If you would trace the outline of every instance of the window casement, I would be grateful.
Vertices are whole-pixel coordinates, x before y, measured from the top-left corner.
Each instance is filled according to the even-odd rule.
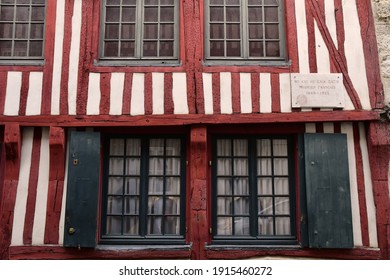
[[[284,19],[283,5],[281,0],[205,0],[205,58],[208,63],[216,62],[217,63],[228,62],[243,63],[273,63],[285,60],[284,34],[283,17]]]
[[[184,197],[185,189],[185,146],[183,138],[177,137],[157,137],[130,138],[126,137],[114,137],[109,139],[109,145],[105,159],[105,177],[103,197],[102,226],[101,243],[125,242],[170,243],[177,241],[184,241],[185,221],[185,201]]]
[[[177,62],[179,49],[179,0],[102,0],[101,33],[100,59],[102,62],[107,61],[111,63],[158,63]]]
[[[38,60],[39,61],[43,59],[44,49],[45,21],[46,0],[0,0],[0,63],[7,60],[18,61]]]
[[[213,237],[214,243],[252,243],[275,244],[296,244],[295,205],[294,169],[292,139],[288,138],[272,137],[261,138],[253,137],[242,138],[224,137],[219,137],[214,140],[213,169]]]

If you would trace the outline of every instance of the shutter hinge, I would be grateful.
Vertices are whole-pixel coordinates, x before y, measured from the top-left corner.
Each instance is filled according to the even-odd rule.
[[[212,161],[210,159],[209,164],[209,166],[212,166]]]
[[[212,228],[210,226],[209,231],[209,233],[212,234]]]

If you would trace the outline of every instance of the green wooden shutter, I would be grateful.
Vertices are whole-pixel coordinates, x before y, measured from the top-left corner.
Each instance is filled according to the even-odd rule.
[[[349,174],[347,146],[347,139],[345,134],[304,134],[304,150],[305,180],[307,207],[307,223],[309,247],[314,248],[353,248],[353,238]]]
[[[73,131],[70,137],[69,160],[65,221],[64,244],[65,247],[96,247],[98,201],[99,180],[100,160],[100,134],[97,132],[79,132]]]

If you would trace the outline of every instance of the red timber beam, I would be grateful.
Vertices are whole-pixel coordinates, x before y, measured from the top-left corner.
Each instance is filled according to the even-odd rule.
[[[9,248],[11,243],[15,204],[19,175],[21,150],[21,136],[19,124],[12,123],[5,126],[4,136],[5,158],[5,166],[3,192],[1,196],[2,200],[0,204],[1,207],[0,212],[0,259],[9,259]]]
[[[205,254],[204,247],[208,240],[208,236],[209,228],[207,214],[207,176],[208,172],[207,167],[207,130],[205,126],[195,126],[191,128],[190,137],[190,160],[191,164],[190,175],[190,180],[191,180],[189,193],[190,205],[190,213],[189,238],[192,242],[192,246],[191,259],[205,259]]]
[[[334,43],[329,30],[327,27],[325,20],[325,13],[323,5],[320,5],[317,0],[309,0],[306,1],[310,8],[310,12],[316,21],[320,32],[327,47],[329,51],[330,57],[337,72],[342,73],[345,87],[347,92],[350,97],[355,109],[363,109],[358,94],[348,73],[347,64],[342,53],[337,49]]]
[[[44,238],[44,244],[58,244],[59,240],[59,226],[64,186],[66,149],[64,129],[59,127],[50,127],[49,143],[50,149],[50,156],[49,179],[48,194],[46,218],[46,224]]]
[[[368,144],[369,158],[371,169],[371,173],[373,186],[374,200],[376,206],[377,226],[378,241],[382,259],[390,259],[390,199],[388,181],[389,177],[388,176],[390,156],[390,138],[389,123],[383,122],[373,122],[369,124],[368,133]]]

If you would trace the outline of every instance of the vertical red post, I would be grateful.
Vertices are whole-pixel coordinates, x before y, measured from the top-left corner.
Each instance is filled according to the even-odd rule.
[[[204,246],[208,239],[208,228],[209,228],[207,216],[207,138],[207,128],[204,126],[195,126],[191,128],[190,143],[190,212],[190,223],[189,227],[190,231],[189,237],[192,242],[192,259],[205,259],[205,253]]]
[[[20,159],[21,136],[19,124],[12,123],[5,125],[4,139],[5,155],[5,169],[3,190],[0,214],[0,259],[9,259],[9,247],[11,242],[14,212],[19,175]]]

